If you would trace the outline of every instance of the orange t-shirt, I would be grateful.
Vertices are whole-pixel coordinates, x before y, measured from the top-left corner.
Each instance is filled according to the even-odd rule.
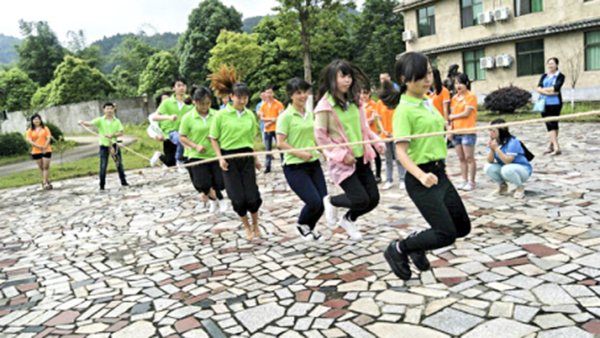
[[[441,92],[438,96],[435,91],[427,95],[432,101],[433,105],[438,111],[442,116],[444,116],[444,112],[443,107],[445,102],[451,102],[449,90],[444,87],[443,87]]]
[[[375,115],[377,115],[376,110],[376,102],[373,100],[369,100],[369,101],[365,106],[365,110],[367,119],[371,118]],[[377,119],[374,119],[369,125],[371,130],[375,133],[377,133]]]
[[[382,100],[378,100],[375,111],[379,115],[382,125],[384,129],[381,135],[382,138],[388,138],[384,133],[384,131],[389,133],[393,133],[393,121],[394,109],[390,109],[384,104]]]
[[[51,138],[51,133],[48,127],[38,128],[34,130],[28,129],[27,133],[26,138],[32,140],[36,145],[42,146],[46,144],[47,140]],[[36,147],[32,147],[31,154],[43,154],[42,150]],[[51,147],[49,143],[46,149],[46,153],[51,152]]]
[[[464,96],[460,101],[457,94],[452,99],[451,103],[452,111],[452,115],[460,114],[464,112],[467,107],[472,107],[473,109],[467,118],[463,118],[457,119],[452,121],[453,127],[456,130],[476,127],[477,115],[477,96],[469,91],[467,91]],[[459,133],[461,134],[476,134],[475,130],[469,132]]]
[[[278,118],[279,114],[284,111],[284,107],[282,103],[278,100],[274,100],[270,105],[266,102],[263,103],[260,110],[264,118],[274,118],[274,119]],[[264,132],[276,132],[276,123],[272,123],[269,127],[265,127]]]

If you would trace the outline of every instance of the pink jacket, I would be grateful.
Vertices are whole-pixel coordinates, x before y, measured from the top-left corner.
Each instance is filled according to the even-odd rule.
[[[323,150],[328,159],[328,169],[330,177],[337,186],[343,181],[354,173],[355,169],[355,165],[349,166],[343,163],[344,158],[348,153],[353,154],[350,146],[339,147],[326,149]],[[338,116],[334,112],[333,106],[328,100],[326,94],[318,103],[314,113],[316,114],[325,113],[332,114],[337,124],[337,130],[341,137],[337,138],[332,138],[325,127],[315,126],[315,140],[318,146],[347,143],[349,140]],[[359,105],[359,113],[361,121],[361,129],[363,140],[380,140],[379,136],[370,129],[366,117],[363,105]],[[364,164],[369,163],[377,156],[371,145],[372,144],[363,145],[364,149]],[[374,143],[373,147],[384,146],[384,143]]]

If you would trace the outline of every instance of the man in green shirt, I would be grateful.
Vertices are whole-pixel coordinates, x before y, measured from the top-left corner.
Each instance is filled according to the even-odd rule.
[[[97,118],[92,121],[78,121],[78,124],[89,127],[94,126],[98,128],[100,149],[99,151],[100,159],[100,189],[102,192],[105,188],[106,171],[108,162],[108,157],[111,153],[116,165],[121,183],[122,186],[129,186],[126,180],[120,149],[117,145],[117,137],[123,136],[123,124],[114,115],[114,104],[109,102],[104,104],[103,109],[106,116]]]

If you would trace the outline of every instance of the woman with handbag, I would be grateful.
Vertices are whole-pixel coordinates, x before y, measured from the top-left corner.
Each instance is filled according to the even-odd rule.
[[[514,198],[520,199],[525,196],[524,182],[528,180],[532,174],[532,167],[528,160],[533,157],[518,139],[510,134],[508,128],[491,129],[488,147],[487,163],[484,168],[484,172],[499,185],[498,193],[503,194],[508,192],[508,183],[513,183],[516,187]],[[494,125],[506,123],[503,119],[497,119],[490,124]]]
[[[542,75],[538,84],[537,91],[540,95],[539,99],[534,110],[542,113],[543,118],[555,116],[559,116],[562,109],[562,102],[561,89],[565,81],[565,75],[558,70],[559,60],[553,56],[546,63],[548,72]],[[545,123],[550,139],[550,144],[548,150],[544,153],[552,156],[560,155],[562,153],[558,141],[559,127],[557,121]]]

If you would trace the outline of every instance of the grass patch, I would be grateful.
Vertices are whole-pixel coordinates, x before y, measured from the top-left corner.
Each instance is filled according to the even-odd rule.
[[[94,176],[98,175],[100,161],[98,156],[80,160],[71,163],[60,165],[59,156],[53,157],[50,172],[50,179],[52,182],[79,177]],[[162,151],[162,144],[148,136],[146,131],[148,124],[147,122],[139,125],[130,124],[124,125],[125,133],[129,135],[135,135],[137,138],[137,142],[129,146],[133,150],[150,158],[156,150]],[[41,184],[41,175],[38,169],[25,171],[7,176],[0,177],[0,189],[16,187],[35,184]],[[122,149],[123,164],[126,171],[131,170],[150,167],[148,161],[126,150]],[[264,150],[264,146],[260,137],[254,138],[255,148],[257,151]],[[109,173],[116,172],[116,168],[110,157],[107,172]]]
[[[501,118],[508,122],[519,121],[542,118],[541,114],[532,112],[533,104],[529,104],[522,109],[518,110],[513,114],[502,114],[484,110],[482,105],[478,108],[477,119],[480,122],[489,122]],[[600,110],[600,102],[587,102],[575,103],[575,109],[572,111],[570,103],[565,102],[562,109],[561,116]],[[600,116],[588,116],[586,117],[562,120],[561,122],[600,122]]]
[[[0,166],[17,163],[22,162],[30,161],[31,159],[30,154],[23,154],[25,155],[8,156],[0,158]],[[75,148],[78,144],[73,141],[63,141],[57,144],[52,144],[52,150],[53,154],[58,158],[60,156],[58,151],[65,151],[69,149]]]
[[[0,166],[5,165],[26,161],[30,159],[30,155],[28,154],[26,155],[9,156],[1,157],[0,160]]]

